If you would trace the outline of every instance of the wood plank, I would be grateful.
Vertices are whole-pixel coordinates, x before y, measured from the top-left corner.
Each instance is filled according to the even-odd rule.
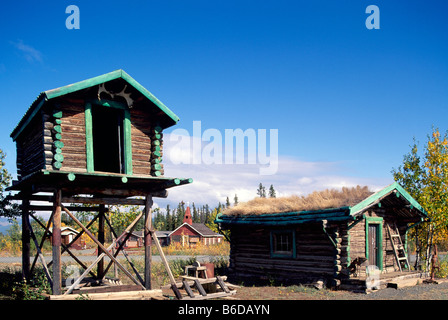
[[[156,290],[128,291],[115,292],[101,293],[88,293],[86,298],[89,300],[146,300],[158,297],[163,297],[162,289],[154,289]],[[71,295],[60,296],[50,295],[49,300],[76,300],[83,297],[78,294],[69,294]]]
[[[206,284],[215,283],[217,279],[216,278],[216,277],[204,279],[203,278],[199,278],[191,277],[183,275],[182,278],[186,280],[187,280],[189,285],[192,286],[195,284],[194,280],[199,280],[201,284]],[[176,282],[176,286],[179,288],[182,288],[183,284],[182,282]],[[162,286],[162,289],[170,289],[170,285],[164,285],[166,286]],[[221,276],[222,281],[226,281],[227,280],[227,276]]]
[[[217,282],[224,292],[229,293],[230,293],[230,291],[223,281],[220,276],[216,276]]]
[[[191,288],[188,283],[188,281],[184,280],[181,282],[183,283],[183,287],[189,296],[190,298],[194,298],[195,296]]]
[[[189,297],[185,297],[181,300],[200,300],[211,299],[228,297],[230,295],[235,295],[237,291],[233,290],[228,293],[224,292],[221,292],[208,294],[205,296],[196,296],[193,298]]]
[[[200,283],[199,279],[195,279],[194,281],[196,289],[197,289],[202,296],[207,296],[207,294],[205,290],[202,286],[201,281]]]

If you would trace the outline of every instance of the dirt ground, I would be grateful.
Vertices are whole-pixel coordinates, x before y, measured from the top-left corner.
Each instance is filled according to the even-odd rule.
[[[382,289],[368,294],[362,293],[356,293],[345,291],[335,291],[326,289],[318,290],[312,287],[298,286],[278,287],[274,286],[252,287],[241,287],[237,289],[237,293],[233,297],[237,299],[246,300],[448,300],[448,281],[440,281],[439,284],[421,284],[414,286],[406,287],[397,289],[391,288]]]

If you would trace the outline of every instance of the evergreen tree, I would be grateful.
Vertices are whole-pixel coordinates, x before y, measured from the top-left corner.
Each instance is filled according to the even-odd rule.
[[[235,194],[234,201],[234,206],[238,205],[238,198],[237,194]]]
[[[204,224],[205,224],[209,223],[210,217],[210,211],[209,206],[207,203],[204,207],[205,215]]]
[[[173,230],[182,225],[184,216],[185,214],[185,202],[181,201],[178,205],[176,212],[176,224]]]
[[[194,203],[194,201],[192,205],[193,210],[192,219],[194,223],[200,223],[200,218],[199,213]]]
[[[160,208],[156,208],[152,211],[155,215],[153,225],[156,230],[165,230],[165,220]]]
[[[262,183],[260,183],[258,188],[257,190],[257,194],[260,196],[258,197],[266,198],[266,190],[264,186],[263,187]]]
[[[166,223],[165,225],[166,231],[170,231],[174,230],[173,225],[173,219],[170,208],[169,204],[167,205],[166,214]]]
[[[269,197],[272,198],[276,198],[276,192],[272,184],[271,185],[269,189]]]
[[[229,208],[231,204],[230,203],[229,197],[227,195],[226,200],[226,208]]]

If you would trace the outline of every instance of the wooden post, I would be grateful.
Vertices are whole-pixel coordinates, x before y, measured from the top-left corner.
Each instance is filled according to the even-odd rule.
[[[30,279],[30,235],[29,224],[24,222],[29,220],[29,208],[30,200],[23,200],[22,203],[22,277],[29,281]]]
[[[104,204],[100,204],[99,218],[98,221],[98,240],[104,247],[105,239],[105,206]],[[99,261],[98,265],[97,274],[98,279],[101,280],[104,276],[104,260],[103,258]],[[98,247],[98,256],[102,255],[102,251],[100,247]]]
[[[62,290],[61,289],[62,285],[61,268],[61,189],[55,191],[54,198],[54,209],[53,220],[52,243],[53,249],[52,253],[53,257],[53,295],[60,295]]]
[[[114,278],[118,278],[118,268],[116,264],[114,262]],[[114,234],[112,232],[112,237],[113,243],[116,243],[117,239],[116,238]],[[112,247],[112,252],[115,257],[116,251],[116,249],[115,248],[116,244]]]
[[[144,236],[145,258],[145,271],[144,275],[145,287],[147,290],[151,290],[151,263],[152,259],[151,246],[152,242],[151,238],[152,222],[152,209],[153,201],[152,196],[148,194],[145,200],[145,205]]]

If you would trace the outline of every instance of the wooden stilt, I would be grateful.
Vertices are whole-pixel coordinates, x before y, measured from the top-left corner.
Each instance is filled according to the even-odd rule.
[[[104,204],[100,204],[100,208],[98,222],[98,240],[104,247],[105,239],[105,214],[106,210]],[[98,279],[100,279],[101,280],[104,276],[104,259],[100,259],[98,263],[97,273]],[[102,252],[101,248],[99,246],[98,248],[98,256],[100,256]]]
[[[169,264],[162,249],[155,232],[153,229],[149,229],[152,236],[152,238],[158,250],[162,261],[168,274],[170,281],[171,285],[171,289],[172,289],[177,299],[182,299],[182,296],[176,284],[176,282],[172,272],[169,266]]]
[[[53,257],[53,295],[60,295],[61,293],[62,282],[61,271],[61,190],[56,190],[54,196],[54,206],[52,239],[53,251],[52,253]]]
[[[23,221],[29,221],[29,209],[30,200],[23,200],[22,203],[22,277],[28,281],[30,280],[30,232],[28,223],[23,223]]]
[[[145,258],[145,271],[144,275],[145,283],[145,287],[147,290],[151,290],[151,263],[152,259],[151,246],[152,242],[151,237],[151,233],[150,231],[152,227],[152,209],[153,201],[151,195],[147,195],[145,200],[145,219],[144,236]]]

